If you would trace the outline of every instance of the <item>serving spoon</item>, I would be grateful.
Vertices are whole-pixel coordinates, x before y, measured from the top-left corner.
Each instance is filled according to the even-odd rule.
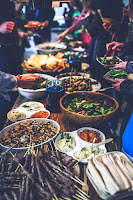
[[[114,138],[108,138],[110,139],[106,139],[106,140],[96,144],[93,143],[93,147],[99,147],[101,145],[106,144],[114,140],[112,139]]]
[[[21,136],[18,142],[6,150],[6,151],[1,153],[0,158],[2,157],[13,148],[18,144],[21,142],[22,143],[23,143],[30,140],[28,136],[26,135],[22,135],[24,136]]]

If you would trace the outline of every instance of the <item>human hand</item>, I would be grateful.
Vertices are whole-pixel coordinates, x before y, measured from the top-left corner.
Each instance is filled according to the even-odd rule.
[[[40,75],[30,74],[24,74],[20,76],[19,74],[16,78],[17,78],[17,86],[20,87],[29,89],[29,88],[33,87],[36,81],[36,80],[40,78]]]
[[[66,35],[65,31],[58,36],[58,41],[60,41],[61,42],[64,38]]]
[[[116,78],[115,81],[118,82],[111,85],[116,89],[116,90],[120,92],[120,87],[121,83],[126,79],[122,79]]]
[[[125,62],[122,62],[116,66],[109,68],[112,69],[119,69],[126,70],[127,61],[123,61]]]
[[[111,48],[113,52],[114,51],[116,50],[117,51],[121,51],[124,46],[124,43],[121,43],[113,41],[114,42],[108,43],[106,44],[106,48],[108,52]]]
[[[49,21],[47,19],[44,23],[44,27],[47,27],[49,25]]]
[[[107,23],[103,23],[102,25],[106,31],[110,31],[111,27],[112,29],[112,24]]]
[[[13,31],[15,24],[15,23],[11,21],[7,21],[3,23],[0,25],[0,33],[4,34],[9,33],[11,33]]]
[[[27,33],[22,31],[19,31],[18,34],[20,37],[21,38],[27,37]]]

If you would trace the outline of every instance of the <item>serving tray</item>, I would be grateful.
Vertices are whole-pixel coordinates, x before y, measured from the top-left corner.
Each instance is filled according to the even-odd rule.
[[[81,131],[86,130],[93,130],[100,133],[100,135],[102,139],[103,142],[106,139],[104,133],[97,129],[89,127],[83,127],[81,128],[80,128],[76,130],[71,132],[66,132],[75,139],[76,143],[76,145],[74,149],[72,151],[68,152],[63,152],[72,157],[79,162],[84,163],[82,164],[86,164],[89,162],[87,161],[81,161],[76,158],[76,154],[84,147],[91,147],[92,145],[92,143],[88,142],[85,141],[81,139],[78,135]],[[58,149],[57,144],[58,141],[61,137],[61,133],[55,140],[55,148],[57,149],[62,152],[60,149]],[[103,148],[105,152],[107,151],[105,147],[105,143],[104,145],[101,145],[100,148]],[[95,147],[95,143],[94,142],[93,147]]]
[[[105,200],[117,200],[122,199],[126,197],[128,197],[132,195],[133,195],[133,190],[129,191],[125,190],[127,191],[120,191],[113,195],[110,195],[107,189],[107,188],[104,190],[102,190],[97,182],[97,178],[92,176],[89,170],[89,164],[91,161],[91,159],[88,163],[88,165],[86,169],[86,173],[88,177],[88,178],[92,184],[94,188],[100,197],[101,198]],[[112,154],[110,155],[118,154],[120,156],[124,156],[125,159],[129,162],[132,167],[133,167],[133,164],[132,163],[124,153],[117,151],[112,151],[114,152],[109,152],[105,154],[107,155]],[[102,155],[102,154],[101,155],[97,155],[94,157],[98,158],[96,157],[101,157]]]

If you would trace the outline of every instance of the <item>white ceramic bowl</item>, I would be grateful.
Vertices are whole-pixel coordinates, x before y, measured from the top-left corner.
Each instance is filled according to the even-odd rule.
[[[57,132],[55,136],[54,136],[50,139],[46,141],[41,144],[35,145],[34,148],[40,147],[41,145],[49,143],[50,141],[57,137],[58,134],[60,130],[60,127],[58,123],[53,120],[41,118],[35,118],[31,119],[28,119],[17,122],[10,125],[6,127],[0,131],[0,138],[5,135],[6,135],[6,134],[11,128],[16,126],[23,122],[32,121],[34,120],[44,122],[49,122],[54,126],[57,128]],[[14,153],[17,152],[21,151],[25,151],[30,147],[24,147],[22,148],[14,148],[10,151]],[[2,151],[6,151],[9,147],[5,146],[0,143],[0,145],[2,149]]]
[[[39,98],[45,95],[46,93],[46,88],[39,89],[35,90],[29,89],[24,89],[20,87],[18,87],[18,92],[23,96],[29,99],[32,99]],[[46,74],[36,74],[41,76],[39,77],[43,77],[49,80],[52,79],[53,79],[55,78],[51,76]]]
[[[75,159],[79,162],[86,164],[88,163],[88,161],[84,161],[80,160],[77,158],[77,154],[85,147],[85,148],[89,149],[92,147],[90,146],[85,146],[83,147],[78,149],[74,152],[73,157]],[[107,152],[107,150],[105,146],[99,146],[98,148],[105,150],[104,151],[101,155]],[[98,155],[100,155],[99,153]],[[91,159],[91,158],[90,157],[90,159]]]
[[[79,137],[79,133],[83,131],[84,130],[92,130],[97,132],[100,133],[100,137],[103,139],[100,141],[105,141],[106,138],[105,137],[104,133],[97,129],[89,127],[83,127],[77,130],[77,134],[81,143],[91,146],[89,145],[92,145],[92,143],[88,142],[87,142],[83,140]],[[93,145],[94,145],[95,148],[95,142]],[[96,144],[97,144],[97,143],[96,142]],[[105,145],[104,144],[104,146],[105,146]]]
[[[58,141],[61,139],[61,134],[56,137],[55,142],[54,144],[56,149],[61,152],[66,153],[68,154],[66,155],[72,156],[74,152],[78,145],[78,142],[76,138],[73,133],[74,132],[67,132],[65,133],[70,133],[68,134],[72,136],[70,137],[73,137],[75,139],[76,145],[74,149],[72,151],[68,152],[61,151],[57,146]],[[65,134],[64,132],[63,134]]]
[[[60,51],[63,50],[64,50],[68,47],[63,43],[58,43],[54,42],[56,43],[50,43],[52,42],[49,43],[45,42],[47,43],[43,43],[36,46],[39,53],[41,54],[45,54],[49,55],[50,54],[54,55]],[[54,49],[47,49],[47,46],[52,47],[57,47]]]

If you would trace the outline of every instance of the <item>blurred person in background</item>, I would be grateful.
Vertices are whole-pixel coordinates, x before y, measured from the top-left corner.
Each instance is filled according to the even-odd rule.
[[[26,11],[26,16],[28,21],[32,21],[30,20],[42,22],[44,23],[44,27],[36,30],[33,31],[35,31],[41,36],[39,37],[35,37],[35,42],[36,44],[45,42],[46,41],[50,41],[50,31],[53,21],[53,20],[55,13],[53,8],[52,7],[52,1],[50,0],[34,0],[35,4],[35,10],[31,10],[31,3],[27,4]]]
[[[28,23],[27,22],[26,16],[23,12],[22,10],[25,5],[25,3],[21,3],[17,2],[15,4],[16,18],[16,22],[18,34],[20,36],[19,39],[19,51],[20,63],[20,67],[22,62],[23,62],[24,56],[24,48],[27,47],[27,48],[30,47],[28,40],[28,32],[26,28],[23,26]],[[22,67],[19,71],[20,74],[22,70]]]
[[[1,70],[8,73],[15,74],[13,75],[20,73],[18,72],[19,58],[19,49],[18,45],[19,37],[17,31],[16,23],[15,19],[15,4],[9,0],[1,0],[0,3],[0,70]]]
[[[129,5],[123,8],[123,15],[126,16],[130,17],[131,21],[128,26],[127,34],[126,35],[123,41],[122,43],[122,41],[118,42],[119,40],[119,38],[117,42],[115,41],[112,42],[107,44],[106,47],[108,52],[111,48],[113,50],[111,51],[116,51],[119,57],[120,57],[124,60],[131,61],[133,60],[133,0],[130,0],[130,1]]]
[[[59,36],[58,40],[61,41],[62,41],[65,36],[66,35],[80,28],[82,24],[83,25],[84,25],[92,39],[91,42],[91,44],[88,51],[89,51],[90,55],[90,59],[91,70],[92,76],[102,83],[103,80],[102,75],[103,75],[102,68],[99,71],[98,67],[99,67],[96,60],[96,56],[100,57],[104,55],[106,51],[106,44],[109,40],[110,42],[111,35],[103,28],[102,24],[103,24],[100,16],[96,8],[95,1],[93,0],[82,0],[83,9],[82,10],[81,14],[76,22],[70,27],[62,33]]]
[[[0,94],[5,100],[5,102],[4,103],[0,102],[0,129],[2,128],[6,119],[6,114],[8,111],[7,105],[7,101],[11,102],[10,101],[10,95],[9,97],[8,92],[13,91],[17,91],[17,87],[19,86],[23,87],[30,88],[34,85],[36,81],[40,76],[38,75],[29,74],[19,75],[16,76],[0,71]],[[5,103],[6,101],[6,105]]]
[[[80,1],[81,0],[71,0],[69,4],[70,10],[67,14],[67,17],[65,13],[64,18],[67,26],[69,27],[78,20],[79,17],[81,13],[82,9],[82,5]],[[74,37],[77,38],[78,38],[78,34],[79,36],[81,29],[82,31],[84,27],[82,25],[82,27],[74,32]]]

